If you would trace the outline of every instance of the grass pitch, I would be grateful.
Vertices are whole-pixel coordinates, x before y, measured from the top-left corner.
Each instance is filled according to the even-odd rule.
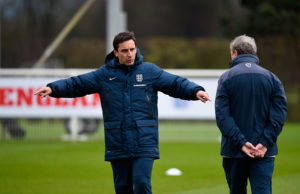
[[[63,142],[59,140],[48,140],[0,141],[0,193],[3,194],[66,194],[70,193],[75,194],[114,194],[112,172],[110,163],[104,161],[104,153],[103,128],[96,134],[97,138],[87,142]],[[214,122],[193,122],[181,121],[179,122],[161,122],[160,127],[160,153],[161,159],[155,161],[152,176],[152,181],[153,193],[158,194],[210,194],[229,193],[227,187],[224,173],[222,167],[222,159],[219,154],[220,148],[220,134]],[[276,158],[275,163],[275,169],[273,177],[273,194],[294,194],[299,193],[300,187],[300,124],[288,123],[284,127],[283,131],[278,140],[279,148],[279,154]],[[166,176],[165,171],[170,168],[179,168],[182,172],[182,176]]]

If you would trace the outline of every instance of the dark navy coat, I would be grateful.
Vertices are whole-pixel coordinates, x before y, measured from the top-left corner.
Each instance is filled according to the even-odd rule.
[[[267,152],[265,156],[272,156],[277,154],[277,138],[281,131],[286,118],[287,108],[287,102],[283,86],[278,78],[274,74],[258,65],[259,60],[256,56],[248,54],[242,54],[233,59],[230,64],[230,69],[223,74],[219,79],[217,92],[216,96],[215,107],[216,118],[217,124],[222,134],[221,151],[221,155],[236,158],[243,158],[247,157],[241,150],[242,146],[249,140],[255,147],[259,142],[267,147]]]
[[[143,58],[140,54],[139,49],[137,49],[137,55],[134,65],[130,66],[121,65],[118,60],[112,52],[106,57],[104,66],[92,72],[85,74],[53,82],[46,85],[52,88],[52,97],[78,97],[94,93],[99,93],[100,95],[103,114],[105,133],[105,160],[111,160],[123,158],[140,157],[148,157],[159,158],[158,125],[158,113],[157,104],[158,98],[157,93],[160,91],[173,97],[189,100],[197,100],[196,95],[197,91],[205,89],[184,78],[168,73],[151,63],[143,62]]]

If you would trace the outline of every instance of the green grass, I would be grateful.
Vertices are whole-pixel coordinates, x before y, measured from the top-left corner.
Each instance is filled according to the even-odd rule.
[[[63,142],[59,140],[60,135],[63,134],[61,127],[54,130],[52,126],[52,138],[45,140],[39,140],[37,133],[33,138],[29,138],[23,141],[0,141],[0,194],[37,194],[41,193],[46,194],[97,194],[114,194],[112,172],[109,162],[104,162],[104,152],[103,131],[102,127],[96,134],[97,138],[91,137],[91,141],[85,142]],[[160,160],[155,161],[152,176],[152,181],[153,193],[160,194],[210,194],[229,193],[227,187],[224,173],[222,167],[222,159],[219,154],[220,147],[219,138],[220,134],[215,123],[205,122],[193,122],[182,121],[178,122],[161,122],[160,127]],[[299,193],[300,187],[300,124],[289,123],[284,126],[283,131],[278,140],[279,148],[279,154],[276,158],[275,163],[275,169],[273,177],[273,194],[294,194]],[[173,177],[164,175],[166,170],[173,167],[178,168],[183,172],[182,176]]]

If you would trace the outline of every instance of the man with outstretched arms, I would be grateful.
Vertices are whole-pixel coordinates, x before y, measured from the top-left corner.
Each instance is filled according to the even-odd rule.
[[[152,193],[151,184],[151,173],[154,160],[159,158],[158,122],[157,97],[158,90],[173,97],[189,100],[200,100],[203,102],[210,101],[210,97],[204,88],[186,79],[166,72],[154,64],[143,62],[143,58],[139,50],[136,46],[136,40],[133,32],[122,32],[115,37],[113,42],[114,50],[106,56],[105,65],[94,71],[89,73],[49,83],[46,87],[40,89],[35,93],[43,97],[49,95],[56,98],[65,97],[78,97],[94,93],[100,94],[104,122],[105,134],[105,160],[111,162],[114,178],[115,190],[117,194],[144,194]]]

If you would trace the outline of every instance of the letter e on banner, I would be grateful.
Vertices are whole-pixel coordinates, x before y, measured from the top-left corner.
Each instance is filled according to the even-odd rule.
[[[0,88],[0,106],[11,106],[13,105],[13,101],[8,99],[10,98],[9,97],[12,92],[13,94],[13,89],[11,88]]]

